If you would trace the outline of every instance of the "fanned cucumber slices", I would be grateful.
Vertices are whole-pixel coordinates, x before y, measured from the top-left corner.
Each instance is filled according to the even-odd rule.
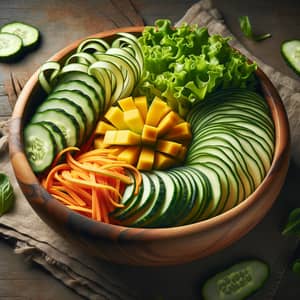
[[[274,150],[274,127],[266,101],[259,94],[243,89],[229,89],[216,92],[207,98],[204,105],[200,104],[191,110],[187,117],[187,121],[190,122],[193,136],[184,165],[164,171],[143,172],[143,187],[136,196],[129,192],[133,187],[127,187],[130,200],[126,197],[125,209],[117,209],[111,215],[119,224],[136,227],[164,227],[184,225],[216,216],[236,206],[251,194],[263,180],[271,164]]]
[[[31,25],[21,22],[13,22],[3,25],[0,29],[0,60],[13,60],[19,58],[25,51],[34,47],[38,44],[40,35],[39,30]]]

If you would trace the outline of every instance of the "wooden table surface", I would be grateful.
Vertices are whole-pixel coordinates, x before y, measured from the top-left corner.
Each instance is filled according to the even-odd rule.
[[[8,21],[19,20],[36,25],[42,33],[42,42],[40,47],[27,55],[19,62],[12,64],[0,64],[0,120],[6,120],[10,115],[18,94],[22,87],[33,71],[55,52],[75,40],[90,34],[113,28],[133,25],[150,24],[157,18],[168,18],[174,21],[178,20],[191,5],[197,2],[192,0],[183,1],[169,0],[164,1],[128,0],[65,0],[61,1],[55,0],[42,1],[36,0],[0,0],[0,26]],[[295,79],[299,79],[284,62],[280,54],[280,43],[287,39],[300,38],[300,4],[298,0],[263,1],[213,0],[214,5],[219,8],[223,15],[226,23],[232,31],[249,50],[265,62]],[[77,295],[36,265],[25,261],[22,256],[14,254],[11,245],[4,239],[0,237],[0,299],[82,299]],[[166,299],[197,299],[199,279],[198,274],[199,263],[195,262],[172,269],[164,268],[156,274],[152,274],[153,282],[148,282],[154,295],[162,295]],[[298,186],[300,171],[292,162],[285,187],[281,195],[264,222],[270,222],[277,226],[282,225],[290,209],[296,205],[299,199]],[[269,298],[281,300],[300,299],[300,278],[293,274],[288,267],[280,277],[276,295]],[[242,15],[248,15],[256,32],[260,33],[271,32],[272,38],[259,43],[248,40],[244,38],[239,28],[238,19]],[[249,246],[249,239],[255,240],[255,234],[258,235],[260,224],[250,233],[250,237],[236,243],[235,248],[248,253],[245,248]],[[218,265],[225,265],[220,261],[214,261],[210,259],[206,268],[216,269]],[[259,237],[266,239],[271,238],[266,231],[265,235],[260,234]],[[286,258],[286,265],[290,264],[293,253]],[[226,256],[226,249],[223,256],[218,256],[218,260]],[[257,243],[253,244],[253,249],[259,245],[259,239]],[[141,280],[141,286],[147,286],[147,284]],[[266,251],[276,251],[276,249],[266,249]],[[158,280],[160,275],[166,277]]]

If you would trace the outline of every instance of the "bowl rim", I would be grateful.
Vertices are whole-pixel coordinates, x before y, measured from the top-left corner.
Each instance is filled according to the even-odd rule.
[[[221,214],[208,219],[185,225],[163,228],[136,228],[98,222],[72,211],[51,196],[54,205],[58,212],[66,210],[80,216],[97,228],[96,234],[100,236],[111,240],[120,234],[126,232],[126,234],[122,235],[122,240],[131,241],[145,240],[152,241],[156,240],[178,238],[189,235],[210,230],[228,222],[244,212],[251,207],[270,186],[271,182],[271,175],[282,167],[285,161],[289,161],[290,151],[290,134],[287,116],[283,103],[275,87],[263,71],[258,67],[256,73],[260,80],[261,88],[270,109],[275,127],[275,149],[271,166],[264,179],[253,193],[236,206]],[[39,69],[37,69],[26,83],[16,102],[12,115],[11,122],[15,127],[17,122],[17,132],[19,136],[9,137],[9,144],[16,141],[18,142],[18,151],[22,153],[20,158],[25,159],[22,165],[25,169],[26,176],[30,182],[38,185],[43,189],[38,179],[31,169],[24,153],[23,141],[21,135],[22,129],[21,118],[26,106],[27,102],[34,90],[38,85],[38,77]],[[97,33],[84,37],[73,42],[60,50],[48,59],[48,61],[61,61],[78,46],[80,42],[88,38],[108,38],[113,36],[120,32],[127,32],[135,34],[141,33],[145,26],[131,26],[129,27],[123,27]],[[10,148],[11,159],[15,151]],[[12,159],[11,160],[13,167],[16,172],[16,167]],[[26,197],[27,201],[32,204],[30,200]],[[286,165],[285,174],[288,167]],[[114,234],[110,233],[113,229]]]

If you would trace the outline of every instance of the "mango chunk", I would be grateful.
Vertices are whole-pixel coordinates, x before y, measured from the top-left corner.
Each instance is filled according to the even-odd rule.
[[[128,128],[137,133],[141,133],[143,129],[144,125],[144,121],[140,112],[137,108],[133,109],[132,109],[124,111],[124,121],[127,125],[127,129]]]
[[[167,154],[171,156],[176,157],[176,156],[181,149],[181,146],[183,146],[179,143],[167,140],[163,140],[161,139],[157,141],[156,150],[158,151]]]
[[[148,105],[146,96],[139,96],[141,97],[136,97],[134,98],[134,102],[136,107],[140,112],[143,118],[144,122],[145,122],[148,111]]]
[[[158,129],[158,136],[160,137],[166,134],[167,132],[181,121],[181,119],[178,114],[173,111],[171,111],[165,115],[159,123],[157,127]]]
[[[182,162],[183,161],[184,161],[186,154],[186,153],[188,149],[186,145],[181,145],[181,147],[176,157],[178,160]]]
[[[148,125],[144,125],[142,132],[142,143],[144,144],[153,145],[155,144],[157,140],[158,132],[157,127],[155,127]]]
[[[167,133],[164,137],[164,139],[177,141],[182,142],[180,141],[190,140],[192,137],[190,125],[188,122],[183,122],[178,124],[171,129]]]
[[[175,165],[176,165],[177,162],[176,159],[175,159],[171,157],[166,154],[158,152],[156,152],[153,166],[154,169],[157,169],[161,170],[169,168]]]
[[[171,111],[171,108],[163,101],[160,98],[156,97],[155,97],[152,102],[149,108],[146,118],[145,124],[157,127],[162,118],[169,112]]]
[[[95,138],[94,141],[94,148],[97,149],[103,149],[108,147],[111,145],[105,144],[104,145],[103,139],[104,141],[104,137],[102,136]]]
[[[97,125],[95,130],[95,134],[104,135],[107,130],[114,130],[117,128],[113,126],[106,122],[101,120],[102,121],[99,121]]]
[[[109,130],[105,133],[104,137],[104,141],[102,141],[106,144],[115,145],[137,145],[141,143],[141,137],[140,135],[135,133],[130,130]]]
[[[137,168],[140,170],[151,170],[153,166],[154,161],[154,157],[155,153],[154,150],[148,147],[142,147],[139,157],[137,165]]]
[[[105,119],[109,121],[112,125],[118,129],[127,129],[127,125],[124,121],[124,114],[122,110],[118,107],[116,106],[112,106],[106,113],[104,117],[105,117]]]
[[[132,165],[136,165],[137,161],[138,161],[139,155],[141,149],[140,146],[127,146],[129,147],[125,147],[118,155],[118,158],[119,160],[127,162],[127,163]]]
[[[120,106],[123,111],[132,110],[137,108],[133,99],[133,97],[126,97],[128,98],[124,98],[118,101],[119,106]]]

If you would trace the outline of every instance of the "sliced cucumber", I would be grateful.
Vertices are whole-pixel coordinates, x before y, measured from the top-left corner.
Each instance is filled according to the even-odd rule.
[[[82,144],[85,138],[86,130],[86,117],[82,110],[80,106],[73,102],[69,100],[65,99],[57,99],[51,98],[51,99],[44,101],[38,108],[36,112],[42,112],[51,109],[61,109],[69,114],[71,114],[76,120],[79,126],[79,136],[78,145]]]
[[[234,265],[210,278],[205,282],[202,289],[202,293],[203,299],[208,300],[240,300],[248,298],[248,297],[264,285],[269,276],[270,271],[268,266],[266,263],[256,259],[252,259],[238,263]]]
[[[57,153],[64,149],[66,146],[67,145],[66,140],[61,130],[52,122],[43,121],[43,122],[38,123],[40,124],[48,129],[51,133],[54,139],[56,146],[56,151]]]
[[[23,46],[22,41],[17,35],[9,33],[0,33],[0,59],[3,60],[8,60],[16,58],[21,52]]]
[[[92,88],[85,84],[81,81],[77,80],[72,80],[74,81],[70,81],[63,83],[58,84],[54,89],[53,92],[58,91],[67,90],[72,91],[76,91],[81,93],[90,99],[94,109],[96,121],[99,119],[101,110],[100,103],[97,98],[95,91]]]
[[[102,114],[105,110],[105,99],[103,87],[91,76],[83,72],[78,72],[74,71],[72,72],[68,72],[60,76],[58,84],[71,81],[75,81],[74,80],[83,82],[86,85],[94,90],[97,96],[98,101],[100,102],[99,106],[101,107],[101,112]]]
[[[38,43],[40,34],[39,35],[39,30],[31,25],[21,22],[13,22],[5,24],[1,27],[0,31],[3,33],[9,33],[14,34],[21,38],[21,39],[23,43],[23,47],[32,47],[36,45]]]
[[[87,121],[86,124],[86,133],[88,137],[91,133],[94,127],[96,121],[95,116],[95,112],[92,104],[90,99],[81,93],[75,91],[61,90],[62,91],[57,91],[49,95],[46,101],[50,100],[51,99],[66,99],[78,105],[82,110],[85,116]]]
[[[291,68],[299,75],[300,75],[300,40],[298,40],[294,39],[296,40],[289,40],[282,43],[281,47],[281,51],[282,55]]]
[[[47,121],[55,123],[58,128],[62,131],[64,135],[66,140],[67,146],[77,146],[78,144],[79,132],[79,125],[74,117],[63,110],[61,109],[50,109],[45,111],[37,113],[34,115],[31,121],[33,123],[37,123],[45,121]]]
[[[56,148],[54,139],[50,131],[46,127],[41,124],[37,124],[29,123],[24,130],[24,139],[25,143],[24,146],[26,155],[32,168],[34,172],[39,173],[45,171],[51,164],[55,156],[56,152]]]

